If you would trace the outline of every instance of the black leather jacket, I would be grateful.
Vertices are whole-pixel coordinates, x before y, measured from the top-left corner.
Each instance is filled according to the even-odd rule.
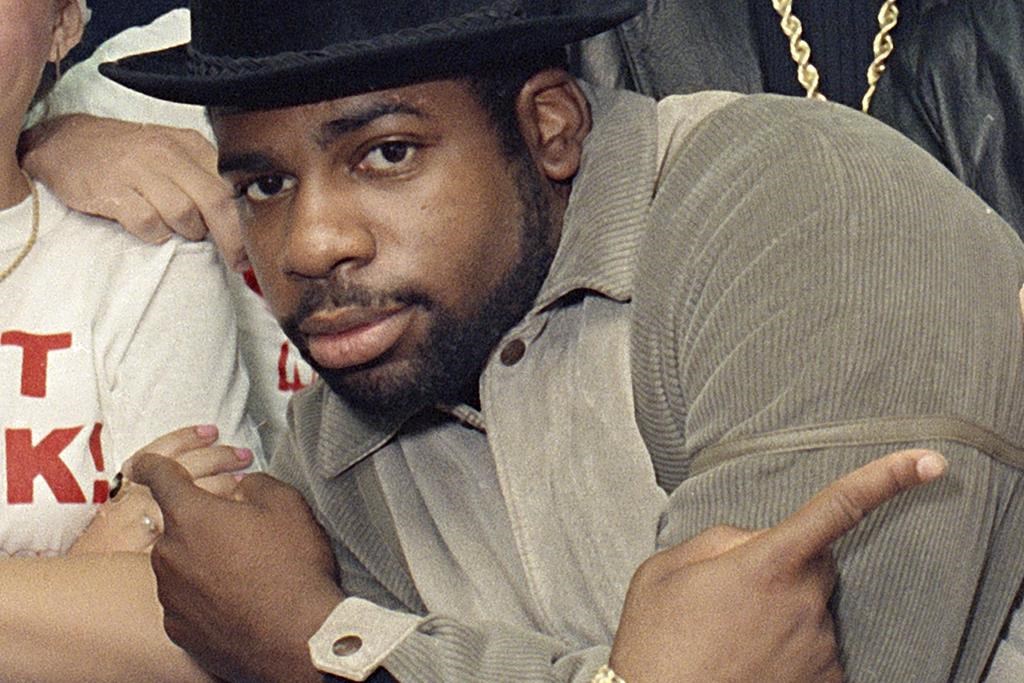
[[[644,12],[607,33],[586,41],[573,56],[577,73],[594,83],[637,90],[654,97],[712,89],[749,93],[766,92],[803,96],[804,90],[796,80],[796,68],[790,56],[788,42],[779,25],[779,18],[770,0],[647,0]],[[793,10],[803,21],[803,36],[811,44],[812,60],[822,75],[821,89],[830,99],[858,107],[866,87],[866,69],[872,58],[872,41],[878,29],[876,17],[881,0],[794,0]],[[914,27],[922,13],[947,0],[899,0],[899,32]]]
[[[645,11],[614,29],[583,42],[571,57],[575,71],[586,80],[601,85],[631,89],[656,98],[705,90],[728,90],[747,93],[764,91],[758,45],[750,19],[748,0],[647,0]]]
[[[912,35],[899,37],[888,70],[881,79],[871,113],[901,131],[938,158],[1024,236],[1024,3],[1019,0],[958,0],[925,13]]]
[[[894,36],[895,47],[871,107],[872,114],[902,132],[932,153],[1024,235],[1024,0],[900,0],[900,21]],[[792,79],[793,92],[799,93],[788,56],[773,57],[768,50],[786,46],[781,31],[757,13],[771,10],[769,0],[648,0],[646,11],[610,32],[585,41],[572,57],[576,71],[586,79],[609,86],[630,88],[652,96],[716,89],[751,92],[788,90],[772,86],[774,70],[781,74],[773,80]],[[873,29],[827,24],[822,38],[835,40],[843,31],[853,27],[857,46],[869,43]],[[820,9],[837,21],[842,14],[836,0],[830,0]],[[860,81],[850,88],[847,99],[860,100]],[[798,14],[809,6],[796,4]]]

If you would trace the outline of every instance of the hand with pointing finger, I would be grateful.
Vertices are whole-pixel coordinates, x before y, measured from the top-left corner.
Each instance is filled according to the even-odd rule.
[[[264,474],[249,474],[240,481],[230,499],[214,495],[194,484],[188,470],[175,460],[152,453],[140,453],[125,464],[125,476],[148,487],[163,512],[164,532],[151,551],[151,563],[158,580],[158,596],[164,610],[164,627],[171,640],[182,647],[211,672],[227,680],[293,681],[322,680],[310,662],[307,641],[343,597],[337,581],[334,559],[328,541],[298,491]]]
[[[835,578],[830,546],[870,512],[900,492],[937,478],[947,467],[943,457],[930,451],[914,450],[894,453],[869,463],[826,487],[801,509],[773,528],[754,532],[719,526],[650,558],[633,574],[610,658],[610,666],[629,683],[684,681],[842,681],[842,676],[828,604]]]
[[[802,509],[776,527],[758,533],[718,527],[648,559],[632,578],[609,663],[626,681],[841,681],[828,603],[834,580],[829,545],[855,526],[864,515],[902,491],[936,478],[946,469],[942,456],[926,451],[902,451],[874,461],[828,486]],[[135,481],[149,486],[164,513],[165,530],[151,554],[167,635],[213,673],[227,680],[303,681],[321,679],[310,663],[306,642],[344,595],[337,584],[329,543],[297,491],[265,475],[250,475],[241,481],[233,500],[216,497],[194,485],[186,469],[169,458],[145,452],[132,458],[125,471]]]

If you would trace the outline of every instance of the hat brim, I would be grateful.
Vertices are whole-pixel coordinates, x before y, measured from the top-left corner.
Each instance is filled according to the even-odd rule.
[[[610,2],[601,10],[584,16],[564,15],[530,18],[515,18],[498,25],[488,25],[447,33],[440,31],[425,35],[396,33],[381,40],[335,45],[314,53],[291,53],[265,58],[244,59],[206,73],[198,73],[188,44],[128,57],[99,66],[102,74],[126,87],[160,99],[188,104],[249,109],[269,109],[327,100],[471,71],[483,65],[504,62],[522,55],[539,54],[605,31],[636,13],[638,4],[633,0]]]

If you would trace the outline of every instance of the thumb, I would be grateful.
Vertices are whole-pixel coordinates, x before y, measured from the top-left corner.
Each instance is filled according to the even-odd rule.
[[[203,492],[194,484],[191,476],[184,466],[169,457],[147,452],[141,452],[130,458],[123,466],[122,473],[126,478],[135,483],[147,486],[160,508],[165,511],[181,504],[186,500]]]

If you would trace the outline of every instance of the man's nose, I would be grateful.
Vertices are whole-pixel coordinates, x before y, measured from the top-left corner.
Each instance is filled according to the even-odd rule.
[[[283,247],[282,264],[286,274],[302,278],[325,278],[339,268],[350,270],[361,268],[373,260],[376,254],[376,239],[370,220],[359,208],[358,203],[314,182],[305,187],[301,187],[290,212],[288,233]]]

